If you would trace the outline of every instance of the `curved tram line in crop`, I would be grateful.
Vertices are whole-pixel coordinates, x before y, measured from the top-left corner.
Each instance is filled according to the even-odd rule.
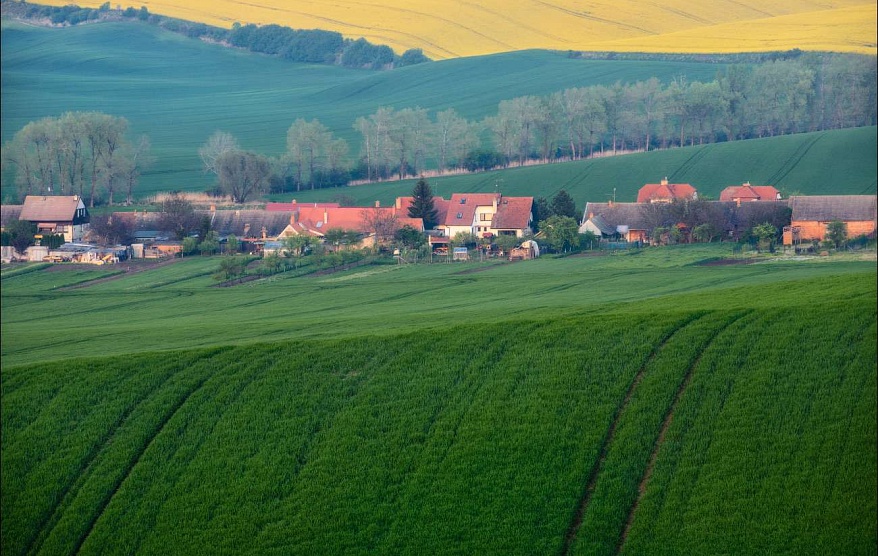
[[[565,535],[561,555],[570,554],[589,511],[600,478],[607,474],[607,460],[614,447],[617,433],[631,407],[638,402],[632,400],[640,391],[643,382],[665,351],[670,350],[675,341],[684,342],[690,338],[678,339],[687,332],[708,330],[707,335],[698,342],[691,343],[697,351],[697,356],[685,367],[686,371],[675,390],[673,398],[664,411],[660,430],[654,442],[646,465],[638,485],[637,495],[626,514],[626,520],[615,544],[615,553],[621,553],[640,500],[647,485],[666,432],[673,418],[675,409],[683,396],[701,359],[704,350],[728,327],[751,312],[747,311],[734,314],[730,317],[719,316],[719,323],[709,322],[718,315],[714,313],[693,314],[659,341],[634,378],[616,412],[605,436],[574,515]],[[602,531],[615,530],[611,524],[603,524]]]

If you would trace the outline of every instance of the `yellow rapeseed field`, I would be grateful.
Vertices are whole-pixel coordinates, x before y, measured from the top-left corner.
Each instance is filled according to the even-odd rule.
[[[422,48],[430,58],[441,59],[534,48],[569,50],[600,50],[660,52],[736,52],[797,49],[876,54],[876,19],[878,15],[876,0],[665,0],[660,2],[639,0],[442,0],[261,0],[258,4],[239,0],[138,0],[134,7],[144,5],[152,12],[229,28],[234,22],[262,24],[275,23],[295,28],[317,28],[337,31],[351,38],[364,37],[372,42],[391,45],[398,53],[410,48]],[[102,0],[80,1],[83,6],[98,7]],[[69,0],[42,0],[53,5],[66,5]]]

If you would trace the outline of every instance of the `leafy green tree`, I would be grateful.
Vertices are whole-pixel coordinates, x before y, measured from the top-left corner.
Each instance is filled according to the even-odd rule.
[[[557,252],[566,252],[579,247],[579,239],[578,228],[575,218],[557,215],[553,215],[544,222],[541,228],[547,242],[552,249]]]
[[[185,256],[194,254],[198,250],[199,244],[198,239],[194,237],[187,237],[182,240],[181,255]]]
[[[198,245],[198,250],[203,254],[211,255],[216,253],[219,249],[219,240],[217,232],[213,231],[209,231],[204,238]]]
[[[242,275],[245,273],[245,260],[241,258],[229,256],[222,257],[218,271],[214,274],[213,278],[216,280],[228,280],[233,279]]]
[[[716,226],[710,223],[704,223],[693,228],[692,233],[692,237],[699,242],[711,242],[719,236],[721,232]]]
[[[467,232],[457,232],[451,240],[452,246],[465,247],[471,248],[475,246],[478,242],[478,238],[474,234]]]
[[[431,188],[425,179],[421,178],[417,182],[414,187],[412,193],[413,200],[408,210],[408,216],[411,218],[423,218],[425,229],[433,229],[438,222],[438,211],[434,208],[433,193]]]
[[[759,224],[753,227],[751,232],[752,236],[758,240],[757,249],[764,248],[770,249],[772,248],[777,235],[777,228],[766,221],[765,223]]]
[[[586,232],[579,235],[579,245],[585,249],[594,249],[598,243],[600,238],[596,234],[590,230],[586,231]]]
[[[27,248],[35,243],[34,237],[37,232],[37,227],[34,223],[24,220],[16,220],[9,223],[3,233],[3,245],[8,245],[14,247],[15,251],[21,255],[24,255]]]
[[[847,226],[845,222],[837,220],[835,220],[828,223],[826,227],[825,239],[834,245],[836,249],[837,249],[844,245],[847,239]]]
[[[426,239],[425,235],[411,226],[405,225],[400,228],[394,235],[395,240],[407,249],[417,249],[426,243]]]
[[[240,243],[236,236],[233,234],[228,236],[226,244],[226,251],[230,254],[235,254],[239,252],[240,248]]]

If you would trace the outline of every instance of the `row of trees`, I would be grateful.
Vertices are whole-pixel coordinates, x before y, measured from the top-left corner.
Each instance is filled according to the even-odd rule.
[[[68,112],[59,117],[50,117],[29,123],[15,134],[11,141],[3,146],[2,157],[4,168],[8,165],[14,168],[16,184],[21,195],[80,195],[92,208],[100,198],[113,205],[117,193],[123,193],[128,204],[133,200],[134,190],[141,174],[153,161],[149,140],[145,135],[130,141],[127,136],[128,124],[127,119],[98,112]]]
[[[353,127],[362,135],[362,161],[367,179],[418,174],[431,160],[440,171],[450,167],[473,169],[536,159],[579,159],[598,151],[634,149],[645,150],[837,128],[876,125],[876,64],[874,57],[834,55],[812,56],[794,60],[773,61],[754,67],[733,65],[709,83],[689,82],[681,76],[666,86],[655,78],[627,85],[597,86],[567,89],[545,97],[525,96],[499,102],[497,113],[478,122],[467,121],[451,109],[437,113],[433,122],[424,108],[398,109],[383,107],[370,116],[358,118]]]

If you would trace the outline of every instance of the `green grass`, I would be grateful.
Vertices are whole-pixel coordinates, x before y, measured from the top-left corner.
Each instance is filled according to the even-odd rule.
[[[753,185],[770,184],[778,188],[784,195],[876,194],[878,174],[876,126],[706,145],[565,163],[509,169],[477,174],[430,178],[428,182],[435,193],[449,199],[454,192],[494,192],[497,187],[505,194],[512,196],[544,196],[551,199],[562,188],[572,195],[579,209],[583,210],[586,202],[605,202],[613,197],[614,191],[618,202],[635,202],[638,190],[646,183],[656,183],[665,176],[673,183],[691,183],[704,198],[717,199],[724,188],[750,181]],[[382,204],[392,203],[396,197],[410,195],[416,181],[408,180],[347,188],[299,192],[275,197],[286,202],[292,197],[304,202],[325,201],[340,193],[351,197],[357,204],[365,206],[380,200]]]
[[[194,256],[157,270],[122,276],[112,281],[74,290],[58,291],[66,273],[42,271],[3,280],[2,353],[4,365],[67,357],[70,351],[93,345],[102,355],[303,338],[328,338],[364,334],[394,334],[419,328],[438,329],[465,321],[475,323],[524,318],[541,318],[616,310],[638,310],[643,301],[672,307],[683,295],[694,310],[799,303],[776,292],[795,291],[797,282],[807,277],[840,284],[849,279],[860,288],[859,278],[874,273],[874,262],[761,264],[726,267],[691,266],[694,261],[732,254],[729,244],[703,247],[660,249],[600,257],[572,257],[494,266],[484,272],[460,274],[461,270],[479,267],[479,263],[410,265],[377,274],[372,266],[326,276],[278,276],[229,288],[212,288],[211,272],[220,265],[217,259]],[[53,343],[45,343],[43,330],[53,330]],[[722,303],[712,293],[715,289],[724,291]],[[80,325],[72,328],[66,324],[73,317]],[[855,295],[843,287],[844,295]]]
[[[368,267],[322,277],[277,277],[232,288],[212,288],[204,274],[218,259],[197,257],[75,290],[51,289],[65,273],[44,268],[2,279],[2,546],[3,554],[97,552],[363,554],[562,553],[668,553],[868,553],[876,550],[875,262],[841,257],[720,267],[698,266],[697,262],[731,254],[729,245],[674,247],[598,257],[570,257],[501,265],[457,264]]]

